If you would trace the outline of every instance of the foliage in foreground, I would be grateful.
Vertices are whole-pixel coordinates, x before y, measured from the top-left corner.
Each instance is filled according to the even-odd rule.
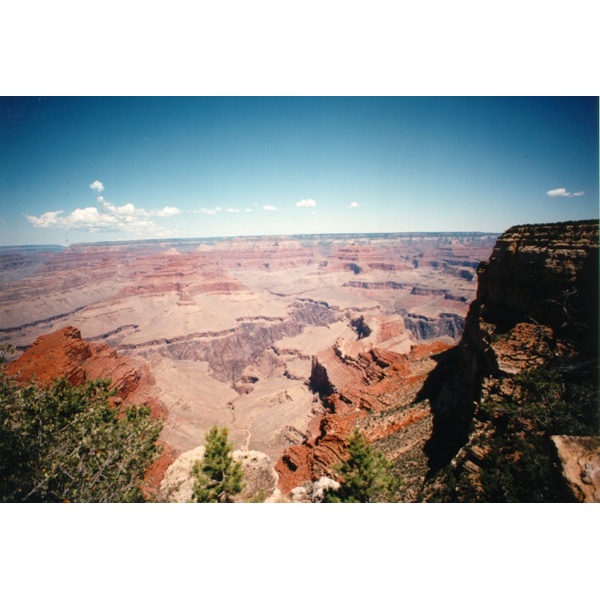
[[[0,372],[0,502],[139,502],[145,499],[141,487],[145,472],[161,451],[156,442],[163,425],[150,417],[150,408],[130,406],[124,412],[110,405],[109,398],[114,394],[107,380],[99,380],[80,386],[73,386],[63,379],[44,390],[34,384],[19,385],[11,378]]]
[[[355,430],[348,441],[348,458],[334,468],[340,476],[340,488],[336,490],[330,489],[325,491],[324,502],[368,503],[377,502],[394,502],[396,493],[401,484],[401,480],[392,474],[392,466],[385,456],[373,448],[360,431]]]
[[[447,501],[506,502],[561,502],[572,501],[571,495],[567,493],[561,478],[559,461],[551,439],[552,435],[597,436],[598,412],[598,392],[597,379],[593,376],[570,376],[541,366],[523,371],[514,377],[514,392],[511,396],[501,395],[487,399],[477,410],[475,425],[480,429],[485,426],[485,433],[476,442],[483,454],[480,464],[481,472],[478,478],[471,477],[463,470],[455,470],[451,464],[443,472],[446,482],[434,500]]]
[[[232,453],[234,445],[228,442],[228,428],[219,429],[215,424],[205,436],[206,442],[204,459],[196,463],[193,468],[193,473],[195,477],[192,499],[197,502],[206,503],[217,503],[232,502],[232,497],[240,493],[244,488],[242,465],[239,461],[234,461]]]
[[[514,380],[521,392],[499,402],[488,402],[482,406],[480,419],[492,423],[496,433],[491,442],[481,481],[487,502],[562,502],[568,499],[564,494],[559,476],[560,471],[550,435],[595,435],[597,419],[597,388],[587,382],[569,381],[555,371],[544,368],[533,368],[519,373]]]

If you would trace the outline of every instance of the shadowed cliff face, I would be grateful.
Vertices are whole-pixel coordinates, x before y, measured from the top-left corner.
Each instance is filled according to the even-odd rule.
[[[485,307],[487,319],[507,328],[516,321],[538,323],[551,327],[556,339],[569,340],[581,350],[590,351],[589,342],[594,341],[598,320],[598,222],[586,222],[514,227],[510,229],[499,238],[488,264],[482,264],[479,269],[478,302]]]
[[[485,500],[485,469],[491,465],[490,453],[499,439],[512,440],[561,434],[576,435],[597,431],[597,423],[590,421],[598,411],[591,401],[593,388],[597,398],[598,338],[598,221],[512,227],[499,238],[489,261],[480,265],[477,298],[471,305],[460,344],[430,375],[420,397],[430,397],[433,414],[433,432],[425,448],[429,458],[430,475],[449,464],[453,457],[452,482],[463,473],[471,482],[471,491],[476,490]],[[549,419],[544,411],[557,413],[560,409],[566,416],[562,421]],[[517,465],[529,448],[519,448],[511,460]],[[504,460],[508,451],[501,448],[493,450]],[[444,488],[438,477],[425,496],[436,486]],[[555,405],[541,406],[549,398],[554,398]],[[553,476],[548,469],[547,481]],[[558,493],[552,499],[563,499]]]
[[[435,318],[430,318],[420,315],[407,314],[404,318],[404,322],[407,329],[411,331],[417,340],[426,339],[431,339],[443,336],[447,336],[458,341],[464,329],[464,318],[458,315],[449,313],[442,313]]]
[[[313,358],[310,380],[313,391],[319,395],[322,411],[316,414],[309,426],[307,438],[302,444],[287,448],[276,465],[280,489],[285,493],[309,480],[317,481],[321,476],[336,477],[332,467],[343,459],[347,440],[357,426],[371,443],[378,444],[385,453],[395,458],[402,456],[407,463],[418,465],[404,478],[412,484],[415,473],[420,482],[426,469],[423,459],[422,445],[431,433],[431,413],[427,402],[416,403],[412,402],[431,369],[436,366],[436,355],[447,350],[449,345],[438,341],[414,347],[407,355],[374,348],[368,349],[369,336],[354,342],[338,343],[333,347]],[[414,501],[417,493],[409,488],[403,498]]]
[[[480,265],[477,297],[468,312],[463,342],[468,354],[478,355],[478,360],[485,366],[482,374],[515,374],[524,369],[543,365],[556,367],[576,361],[592,360],[597,357],[598,311],[598,222],[584,222],[513,227],[500,237],[488,262]]]

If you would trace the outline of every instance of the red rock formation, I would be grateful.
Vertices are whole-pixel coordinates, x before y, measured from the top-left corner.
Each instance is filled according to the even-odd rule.
[[[472,246],[456,244],[453,235],[421,234],[311,236],[201,240],[152,241],[75,245],[33,264],[19,264],[13,256],[5,265],[20,276],[0,282],[0,337],[23,350],[38,334],[74,321],[93,340],[110,340],[114,348],[149,359],[160,354],[176,361],[207,361],[213,378],[235,385],[239,392],[250,392],[255,383],[244,379],[246,366],[260,363],[265,379],[284,370],[287,377],[304,379],[313,348],[297,355],[305,360],[301,369],[284,367],[288,357],[273,349],[279,340],[300,335],[308,326],[328,326],[365,312],[364,344],[344,346],[346,364],[339,367],[335,354],[326,364],[328,377],[339,386],[338,397],[324,400],[336,410],[315,454],[338,456],[345,429],[353,427],[356,414],[364,426],[364,415],[388,407],[395,411],[394,397],[387,399],[383,380],[389,375],[411,378],[412,367],[371,348],[378,347],[401,351],[410,346],[409,332],[403,332],[402,315],[424,304],[464,315],[467,306],[448,306],[455,298],[409,295],[410,290],[419,282],[414,263],[419,257],[440,259],[438,271],[452,264],[468,270],[484,248],[491,248],[489,235]],[[109,361],[99,361],[111,349],[99,350],[93,344],[86,350],[72,339],[64,340],[73,355],[52,357],[58,375],[64,370],[76,378],[110,377],[123,383],[121,389],[129,402],[145,389],[144,361],[135,364],[130,373]],[[235,320],[220,318],[211,323],[211,309],[201,321],[207,294],[238,294],[243,302],[235,303]],[[244,306],[260,305],[271,294],[280,307],[264,316],[252,316]],[[404,423],[414,422],[418,415],[401,413],[386,421],[385,429],[390,431]],[[456,289],[443,280],[438,286],[471,299],[475,283],[464,287],[462,279]],[[269,273],[291,268],[298,269],[299,281],[291,285],[288,273]],[[380,439],[375,423],[369,424],[370,439]],[[44,350],[32,357],[43,365]],[[41,379],[50,367],[47,362],[37,375]],[[310,436],[321,435],[319,420]],[[266,271],[259,275],[244,273],[245,269]],[[90,353],[89,360],[77,355],[77,351]],[[340,295],[337,286],[347,285]],[[435,288],[435,277],[427,282]],[[282,353],[300,350],[283,348]],[[153,318],[152,327],[143,325]]]
[[[19,357],[7,365],[6,373],[21,382],[35,381],[42,386],[47,386],[57,379],[64,377],[73,385],[81,385],[97,379],[109,379],[118,393],[110,399],[116,405],[130,405],[149,406],[153,418],[166,418],[166,408],[157,398],[156,392],[153,388],[154,379],[148,366],[139,360],[119,355],[116,350],[103,343],[89,343],[82,339],[80,331],[73,327],[69,326],[49,334],[41,336]],[[176,457],[173,450],[164,443],[163,455],[150,468],[146,481],[150,491],[156,491],[166,470]]]
[[[511,402],[519,394],[514,375],[525,369],[542,366],[561,373],[568,384],[597,384],[598,344],[598,221],[515,227],[501,236],[488,263],[479,266],[479,287],[476,301],[471,306],[460,345],[436,358],[437,364],[422,353],[431,350],[419,345],[408,357],[378,350],[361,351],[361,343],[369,339],[371,325],[356,321],[357,330],[365,331],[365,340],[339,344],[314,358],[311,382],[320,395],[326,412],[313,420],[307,442],[287,449],[276,467],[284,493],[305,482],[331,473],[331,467],[343,457],[346,438],[355,426],[396,462],[408,486],[425,492],[405,493],[405,499],[435,498],[436,486],[446,486],[446,495],[460,500],[468,489],[465,480],[477,481],[493,443],[499,437],[488,417],[478,420],[478,407],[490,403]],[[593,450],[562,465],[572,470],[569,480],[595,487],[592,494],[579,493],[578,499],[598,501],[595,490],[597,440]],[[453,471],[447,484],[445,471],[437,470],[446,465]],[[472,268],[456,255],[456,264]],[[510,459],[519,462],[519,452],[513,452]],[[410,455],[410,444],[418,450]],[[431,436],[424,445],[424,433]],[[518,396],[517,404],[526,397]]]
[[[164,408],[147,393],[153,382],[152,376],[147,366],[136,360],[121,356],[107,344],[97,343],[89,343],[82,339],[80,330],[69,326],[49,334],[40,336],[27,351],[7,366],[7,373],[20,381],[27,382],[34,380],[44,387],[60,377],[64,377],[73,385],[80,385],[96,379],[110,379],[117,392],[116,402],[128,404],[146,404],[152,407],[154,417],[164,416]]]
[[[553,436],[552,441],[556,447],[558,456],[561,463],[563,477],[573,498],[580,502],[600,502],[600,439],[596,437]]]
[[[156,494],[158,491],[165,474],[168,469],[178,457],[178,453],[167,443],[159,439],[158,444],[164,449],[159,457],[150,467],[146,473],[144,480],[147,487],[147,491],[152,494]]]
[[[374,247],[356,243],[339,248],[327,258],[329,259],[321,264],[328,271],[349,271],[355,274],[364,273],[373,271],[396,272],[409,270],[413,268],[411,263],[407,261],[405,257],[395,256],[390,257],[389,250]]]
[[[310,426],[307,441],[301,445],[287,448],[275,467],[280,477],[279,486],[283,493],[288,493],[295,487],[309,480],[315,481],[324,475],[332,476],[332,465],[340,462],[344,457],[346,441],[355,427],[360,426],[370,443],[381,440],[432,416],[427,404],[410,405],[428,374],[436,366],[430,356],[448,349],[449,345],[438,342],[417,347],[408,356],[376,348],[360,353],[360,342],[352,344],[338,342],[335,346],[314,359],[311,380],[312,388],[320,393],[326,414],[316,416]],[[391,416],[377,419],[384,412]]]

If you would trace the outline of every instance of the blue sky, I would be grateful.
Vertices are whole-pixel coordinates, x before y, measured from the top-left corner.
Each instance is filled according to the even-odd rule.
[[[60,243],[75,242],[149,238],[312,233],[420,231],[501,231],[515,224],[598,218],[598,99],[573,97],[418,97],[233,98],[7,97],[0,99],[0,244]]]

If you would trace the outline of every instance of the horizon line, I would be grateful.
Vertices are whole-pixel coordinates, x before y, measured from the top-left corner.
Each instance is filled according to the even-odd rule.
[[[269,234],[215,235],[211,236],[160,238],[142,238],[138,239],[130,238],[118,240],[105,240],[85,242],[75,242],[67,245],[58,243],[44,243],[0,244],[0,248],[39,247],[58,247],[66,249],[75,246],[115,244],[130,244],[156,242],[176,242],[212,240],[267,238],[292,238],[299,237],[303,238],[320,237],[349,237],[372,236],[404,236],[427,235],[477,235],[481,236],[498,235],[503,231],[456,230],[442,230],[416,231],[402,231],[388,232],[374,231],[370,232],[328,233]]]
[[[580,223],[599,223],[600,219],[596,218],[586,219],[533,223],[524,223],[512,225],[500,231],[458,230],[401,231],[387,232],[382,231],[338,233],[306,233],[284,234],[251,234],[211,236],[160,238],[149,238],[93,241],[87,242],[77,242],[69,244],[49,243],[42,243],[4,244],[0,242],[0,248],[43,247],[58,247],[67,249],[73,246],[113,244],[125,244],[159,242],[175,242],[211,240],[266,238],[323,237],[348,237],[371,236],[398,236],[421,235],[494,235],[498,236],[514,227],[541,226]]]

